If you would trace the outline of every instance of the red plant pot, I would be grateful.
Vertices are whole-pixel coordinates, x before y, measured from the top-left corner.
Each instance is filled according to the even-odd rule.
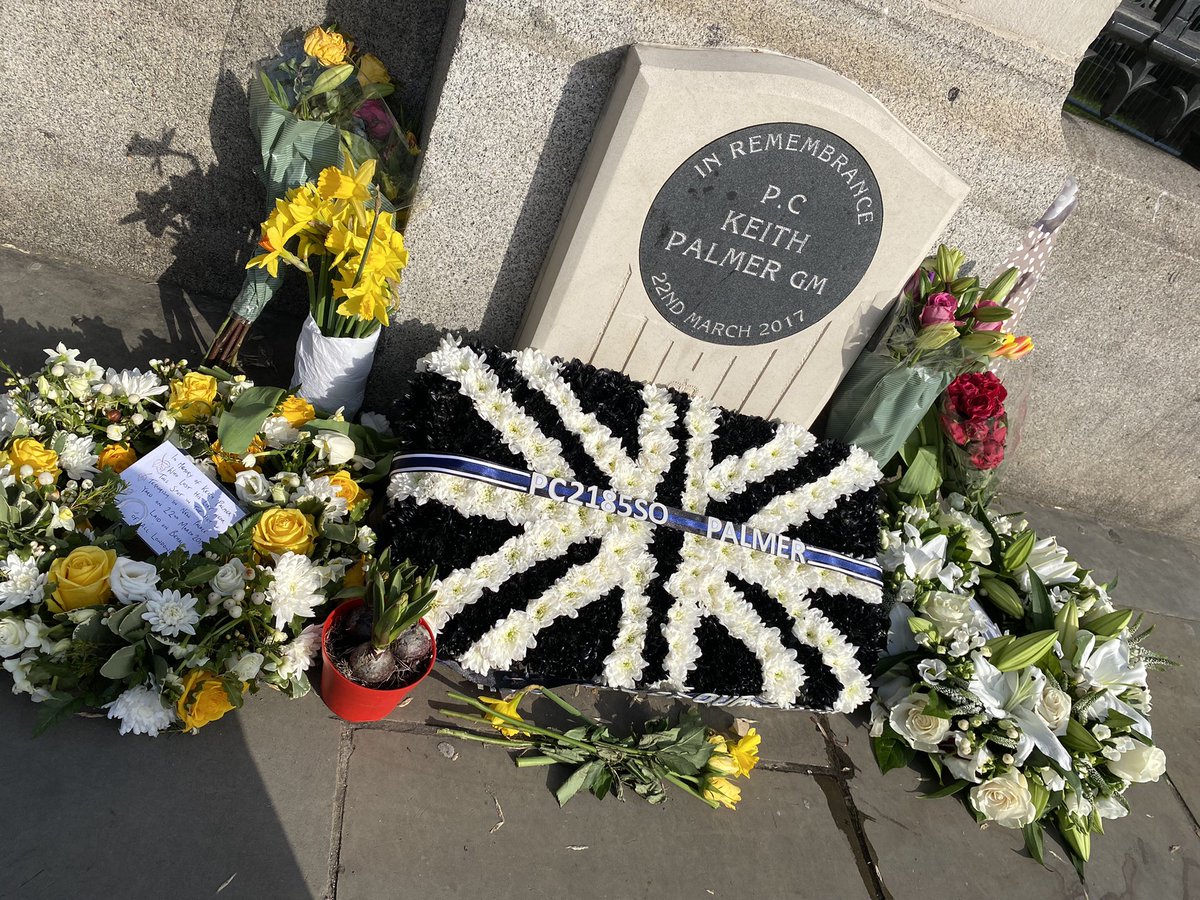
[[[350,680],[341,673],[330,659],[327,648],[328,635],[335,622],[362,604],[364,600],[360,598],[346,601],[333,610],[326,619],[322,631],[321,649],[323,662],[321,677],[321,697],[330,710],[344,720],[351,722],[364,722],[377,721],[389,715],[404,698],[432,671],[437,652],[436,639],[424,618],[418,623],[429,633],[433,652],[427,669],[412,684],[396,689],[384,690],[366,687]]]

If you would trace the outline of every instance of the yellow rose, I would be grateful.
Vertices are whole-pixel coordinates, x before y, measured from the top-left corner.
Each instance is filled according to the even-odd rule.
[[[272,508],[265,511],[253,528],[252,543],[256,550],[263,554],[292,552],[307,556],[313,549],[315,531],[313,517],[293,508]]]
[[[299,428],[316,418],[315,408],[304,398],[292,395],[285,399],[278,407],[277,414],[285,419],[292,428]]]
[[[7,455],[14,475],[20,476],[22,468],[27,465],[32,468],[32,478],[47,472],[57,480],[60,473],[57,453],[34,438],[25,437],[14,440],[9,448]]]
[[[55,588],[47,604],[52,611],[57,613],[102,604],[110,598],[112,592],[109,577],[117,557],[116,552],[93,546],[83,546],[73,550],[65,557],[57,558],[52,562],[48,572],[48,581],[55,584]]]
[[[115,473],[119,474],[133,464],[138,458],[136,453],[130,445],[122,443],[117,444],[109,443],[101,451],[98,458],[98,465],[100,469],[110,469]]]
[[[340,470],[329,477],[331,484],[336,492],[346,500],[348,507],[352,507],[361,499],[370,497],[370,492],[360,487],[353,479],[348,471]]]
[[[343,36],[335,31],[328,31],[317,25],[307,32],[304,41],[304,48],[305,52],[326,67],[339,65],[344,62],[348,52],[347,43]]]
[[[211,445],[212,459],[220,479],[228,483],[234,483],[237,473],[248,470],[243,461],[247,455],[254,455],[266,449],[265,443],[260,435],[256,435],[244,454],[236,454],[226,453],[222,450],[219,440]],[[254,471],[260,471],[260,467],[256,464],[253,468]]]
[[[200,728],[209,723],[217,720],[234,708],[223,683],[211,671],[204,669],[194,669],[183,678],[183,693],[177,704],[177,713],[184,729],[189,731]],[[248,683],[242,682],[242,690],[246,689]]]
[[[372,54],[368,53],[362,56],[359,62],[359,69],[358,80],[361,86],[365,87],[370,84],[390,84],[391,80],[387,68],[379,58]]]
[[[211,376],[196,372],[185,374],[184,379],[171,381],[170,388],[169,408],[180,422],[191,424],[210,418],[213,412],[213,404],[217,391],[217,380]]]

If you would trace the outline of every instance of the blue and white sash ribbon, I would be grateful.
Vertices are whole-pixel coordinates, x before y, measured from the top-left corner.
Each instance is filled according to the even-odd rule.
[[[882,568],[874,563],[826,549],[810,546],[787,536],[669,507],[655,501],[626,497],[611,489],[604,490],[568,479],[548,477],[538,472],[514,469],[464,455],[436,453],[410,453],[396,456],[392,473],[432,473],[453,475],[536,496],[568,503],[713,539],[838,573],[882,587]]]

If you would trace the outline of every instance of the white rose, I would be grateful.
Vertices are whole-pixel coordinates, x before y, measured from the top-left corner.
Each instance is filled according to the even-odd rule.
[[[271,485],[260,472],[251,470],[238,472],[235,478],[235,492],[240,500],[247,503],[261,502],[269,499],[271,495]]]
[[[229,658],[226,663],[227,670],[240,680],[246,682],[253,680],[257,677],[262,667],[265,658],[263,654],[256,652],[246,652],[234,657]]]
[[[1041,717],[1056,735],[1065,735],[1072,707],[1072,703],[1069,695],[1046,682],[1035,706],[1036,714]]]
[[[233,560],[221,566],[217,573],[210,579],[209,584],[213,591],[225,597],[231,596],[235,591],[245,588],[244,571],[245,567],[243,563],[237,560]]]
[[[917,666],[917,671],[925,682],[931,684],[942,681],[947,675],[948,668],[945,662],[937,658],[931,658],[920,661]]]
[[[337,432],[329,431],[322,431],[313,438],[313,444],[317,449],[322,459],[326,459],[331,466],[340,466],[352,459],[355,454],[355,445],[353,440],[347,436]]]
[[[143,601],[156,590],[159,579],[158,571],[153,564],[118,556],[113,566],[109,578],[113,592],[119,601],[125,604],[131,604]]]
[[[975,619],[969,597],[942,591],[929,593],[920,606],[920,614],[934,623],[941,635],[946,636],[960,627],[970,624]]]
[[[923,713],[929,697],[921,695],[911,695],[902,699],[892,710],[889,716],[889,721],[893,729],[899,734],[915,749],[922,752],[931,753],[937,752],[937,745],[945,736],[949,729],[949,720]]]
[[[1014,769],[1002,775],[994,777],[970,789],[970,800],[973,807],[987,819],[1007,828],[1020,828],[1033,822],[1036,813],[1025,776]]]
[[[0,656],[5,658],[17,656],[24,651],[26,632],[23,621],[13,617],[0,619]]]
[[[1127,781],[1137,783],[1156,781],[1165,773],[1165,753],[1158,747],[1138,743],[1131,749],[1122,754],[1118,760],[1108,762],[1107,766],[1110,772]]]

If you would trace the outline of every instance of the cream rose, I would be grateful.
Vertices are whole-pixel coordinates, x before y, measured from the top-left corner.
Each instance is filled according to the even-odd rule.
[[[1002,775],[994,777],[970,789],[970,800],[973,807],[987,819],[1007,828],[1020,828],[1033,822],[1036,812],[1025,776],[1014,769]]]
[[[948,720],[923,713],[929,699],[923,695],[909,695],[901,700],[890,712],[889,721],[893,729],[899,734],[915,749],[922,752],[933,753],[937,752],[937,745],[947,734],[950,724]]]
[[[1160,748],[1143,744],[1139,742],[1131,749],[1121,754],[1120,758],[1106,763],[1109,771],[1127,781],[1137,783],[1156,781],[1165,773],[1165,754]]]
[[[0,619],[0,657],[7,658],[17,656],[23,652],[25,647],[26,630],[21,619],[13,617]]]
[[[260,472],[253,470],[246,470],[237,473],[234,479],[235,491],[239,500],[248,503],[262,502],[271,498],[271,485]]]
[[[245,581],[244,577],[245,567],[241,561],[233,560],[222,565],[216,574],[210,579],[209,584],[213,591],[224,597],[231,597],[236,590],[245,589]]]
[[[941,635],[945,636],[962,626],[970,623],[975,616],[968,597],[943,591],[929,593],[920,606],[920,614],[934,623]]]
[[[153,564],[118,556],[108,577],[113,593],[119,601],[125,604],[133,604],[147,599],[157,588],[159,577],[158,571]]]
[[[263,654],[256,652],[247,652],[229,658],[226,663],[227,670],[235,676],[238,680],[247,682],[252,680],[258,676],[265,659]]]
[[[1046,682],[1035,706],[1036,712],[1046,723],[1056,735],[1065,735],[1072,707],[1072,703],[1068,694]]]

